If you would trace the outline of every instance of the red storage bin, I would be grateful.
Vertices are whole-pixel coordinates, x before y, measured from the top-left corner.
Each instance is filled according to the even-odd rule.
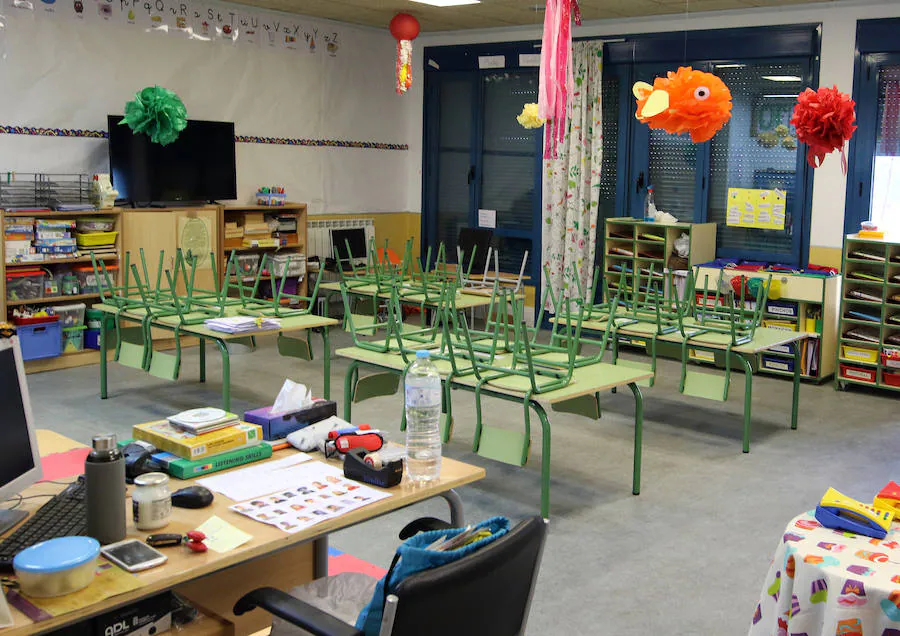
[[[876,380],[876,369],[859,367],[846,364],[840,364],[840,378],[875,384]]]
[[[883,384],[894,387],[900,388],[900,371],[890,371],[884,370],[882,376]]]

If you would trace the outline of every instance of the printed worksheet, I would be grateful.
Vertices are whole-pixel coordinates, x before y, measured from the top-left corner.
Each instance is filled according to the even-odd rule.
[[[233,505],[230,509],[260,522],[275,526],[288,533],[296,533],[327,519],[333,518],[391,496],[387,493],[344,478],[342,469],[319,462],[312,462],[304,466],[304,472],[293,471],[299,479],[289,487]]]

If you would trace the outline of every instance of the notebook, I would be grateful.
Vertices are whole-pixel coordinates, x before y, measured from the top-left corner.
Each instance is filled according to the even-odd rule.
[[[863,327],[857,327],[859,328],[854,328],[844,333],[844,337],[850,339],[861,340],[859,341],[878,343],[879,341],[879,332]]]
[[[853,299],[866,301],[871,302],[881,303],[883,300],[881,296],[876,295],[858,290],[848,290],[847,295],[848,299]]]

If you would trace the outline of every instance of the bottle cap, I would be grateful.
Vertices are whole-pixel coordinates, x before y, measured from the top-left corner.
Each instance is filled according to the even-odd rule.
[[[430,357],[430,352],[427,350],[418,350],[416,353],[416,357],[419,359],[429,359]]]
[[[140,486],[154,486],[169,484],[169,476],[164,473],[158,472],[151,472],[135,477],[134,480],[135,485]]]
[[[92,446],[94,450],[101,451],[111,451],[116,449],[117,445],[117,441],[116,434],[112,433],[105,434],[97,435],[92,438]]]

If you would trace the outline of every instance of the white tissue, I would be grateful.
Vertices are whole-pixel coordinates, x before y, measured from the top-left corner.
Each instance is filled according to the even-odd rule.
[[[307,407],[313,403],[311,392],[305,385],[296,383],[289,379],[286,379],[278,395],[270,412],[274,415],[297,412]]]

